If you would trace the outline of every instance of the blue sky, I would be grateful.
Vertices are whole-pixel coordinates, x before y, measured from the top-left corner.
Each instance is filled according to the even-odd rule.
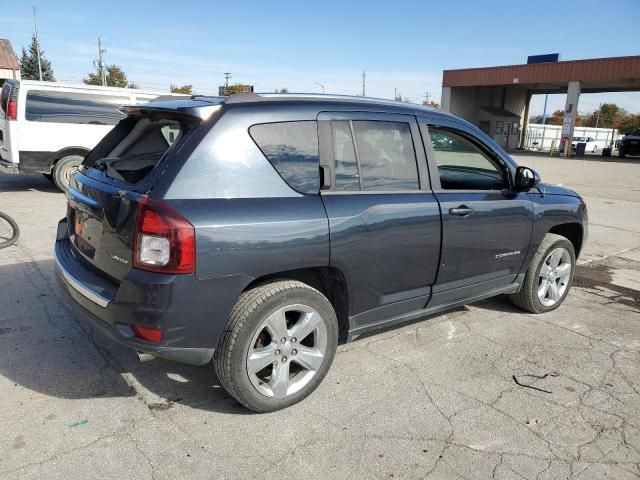
[[[78,82],[90,71],[97,54],[97,37],[101,36],[107,49],[106,62],[120,65],[140,87],[167,90],[169,83],[192,83],[197,93],[213,93],[224,80],[223,72],[232,72],[232,81],[254,83],[258,92],[286,87],[291,91],[321,91],[316,82],[324,84],[328,93],[360,94],[363,68],[367,73],[367,95],[392,98],[395,90],[415,101],[421,101],[427,91],[432,99],[440,100],[442,69],[524,63],[529,54],[559,52],[564,60],[640,54],[640,0],[583,1],[476,1],[354,2],[327,0],[320,2],[284,2],[128,1],[111,0],[106,2],[33,0],[37,8],[41,43],[59,81]],[[10,39],[17,55],[32,35],[32,2],[4,2],[0,23],[0,36]],[[579,110],[591,111],[602,101],[613,101],[631,111],[640,112],[640,93],[582,95]],[[564,95],[550,96],[550,110],[564,107]],[[531,113],[542,113],[543,96],[534,97]]]

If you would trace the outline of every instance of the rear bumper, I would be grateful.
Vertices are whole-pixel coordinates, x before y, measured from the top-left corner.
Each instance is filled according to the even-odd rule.
[[[223,279],[196,280],[194,275],[170,275],[133,270],[118,284],[100,276],[75,255],[66,232],[66,219],[59,223],[55,252],[56,275],[62,290],[81,318],[119,343],[138,351],[149,353],[162,358],[195,365],[203,365],[210,362],[235,299],[250,280],[243,277],[227,277]],[[162,330],[162,343],[152,343],[135,337],[130,325]]]

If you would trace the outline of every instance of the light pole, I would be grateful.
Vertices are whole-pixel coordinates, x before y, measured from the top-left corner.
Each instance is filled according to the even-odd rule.
[[[325,94],[325,86],[322,84],[318,82],[315,82],[313,83],[321,87],[322,91],[322,94]]]

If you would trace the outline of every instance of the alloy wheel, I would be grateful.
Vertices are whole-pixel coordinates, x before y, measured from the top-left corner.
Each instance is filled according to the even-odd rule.
[[[543,263],[539,273],[538,290],[537,292],[539,301],[546,307],[550,307],[554,305],[562,299],[569,285],[573,267],[570,253],[564,247],[558,247],[550,252]]]
[[[300,391],[310,382],[322,365],[326,354],[328,337],[326,325],[321,316],[316,310],[307,305],[297,304],[281,308],[270,314],[258,327],[249,347],[246,364],[249,377],[252,384],[261,394],[268,397],[283,398]]]

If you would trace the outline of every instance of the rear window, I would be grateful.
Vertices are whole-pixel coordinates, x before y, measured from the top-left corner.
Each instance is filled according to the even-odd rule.
[[[74,92],[65,92],[38,90],[29,90],[26,97],[26,109],[25,116],[28,121],[60,123],[102,125],[114,125],[124,118],[124,114],[118,110],[119,106],[130,103],[130,98],[126,96],[112,96]]]
[[[319,193],[319,162],[317,125],[315,121],[295,121],[253,125],[249,130],[250,135],[265,156],[286,182],[297,191],[304,193]]]
[[[108,142],[118,135],[113,144],[107,146],[106,154],[93,162],[90,166],[103,171],[109,177],[132,184],[139,182],[153,169],[168,150],[174,145],[184,140],[189,132],[193,130],[197,122],[177,119],[140,117],[129,119],[115,129],[112,135],[108,135],[103,142]],[[99,144],[94,151],[104,150],[105,145]],[[124,129],[125,124],[128,128]]]

